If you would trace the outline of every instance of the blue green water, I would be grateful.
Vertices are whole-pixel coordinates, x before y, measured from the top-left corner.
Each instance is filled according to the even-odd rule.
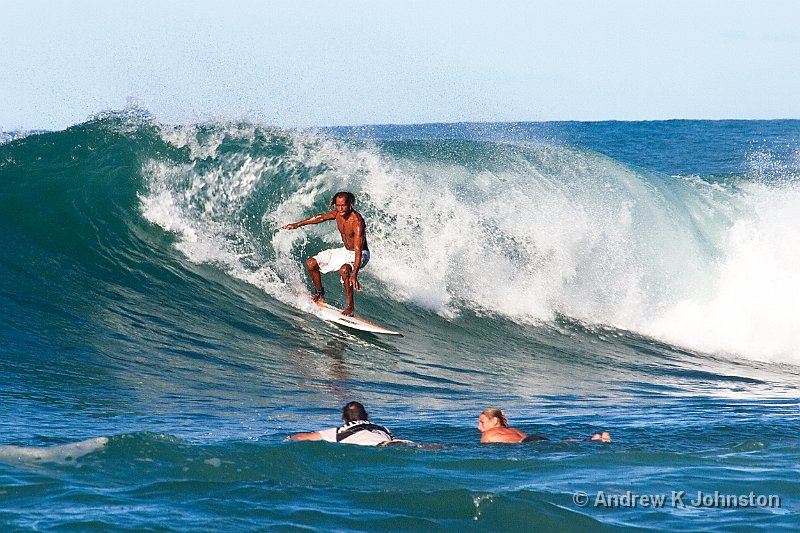
[[[4,136],[0,149],[0,399],[0,528],[4,531],[441,531],[792,530],[800,523],[800,245],[800,121],[487,124],[376,126],[298,132],[241,123],[166,125],[136,112],[109,115],[57,132]],[[399,339],[347,332],[309,315],[304,260],[339,239],[333,223],[282,233],[277,227],[324,210],[332,193],[351,189],[366,220],[372,257],[356,300],[358,314],[406,333]],[[373,448],[283,440],[292,433],[336,426],[342,404],[361,400],[374,420],[417,446]],[[476,416],[489,405],[504,409],[513,426],[550,437],[550,442],[524,445],[480,445]],[[611,431],[612,444],[563,442],[600,430]],[[334,274],[324,279],[332,303],[344,301]]]

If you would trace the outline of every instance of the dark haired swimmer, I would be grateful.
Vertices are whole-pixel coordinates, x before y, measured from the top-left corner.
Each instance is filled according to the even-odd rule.
[[[366,236],[366,229],[363,217],[353,209],[355,198],[352,193],[343,191],[335,194],[330,202],[331,211],[314,215],[301,221],[284,225],[279,229],[294,230],[301,226],[335,220],[345,247],[325,250],[307,260],[306,266],[315,289],[312,299],[316,302],[324,302],[324,290],[321,278],[321,274],[339,270],[348,304],[341,313],[346,316],[352,316],[354,311],[354,300],[353,291],[361,291],[358,275],[360,269],[366,266],[370,257]]]
[[[486,408],[479,416],[478,428],[482,434],[480,443],[521,443],[543,441],[550,440],[545,437],[537,435],[528,435],[516,428],[509,427],[507,418],[501,409],[494,408]],[[567,442],[592,441],[599,441],[605,443],[611,442],[611,438],[608,432],[596,433],[590,437],[585,439],[567,439]]]
[[[300,433],[289,436],[287,440],[309,440],[316,441],[323,440],[329,442],[373,446],[383,446],[395,444],[403,444],[411,442],[394,438],[391,432],[385,427],[370,422],[367,412],[361,403],[353,401],[345,405],[342,409],[342,418],[344,425],[338,428],[333,428],[307,433]]]

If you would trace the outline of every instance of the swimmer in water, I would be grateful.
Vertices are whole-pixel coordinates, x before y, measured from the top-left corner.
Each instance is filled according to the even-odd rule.
[[[480,443],[516,443],[545,441],[550,440],[545,437],[537,435],[527,435],[517,428],[509,427],[507,418],[501,409],[494,408],[486,408],[479,416],[478,428],[482,434]],[[606,431],[592,435],[585,439],[567,439],[567,442],[594,441],[598,441],[604,443],[610,443],[611,439],[610,434]]]
[[[342,408],[342,419],[344,426],[306,433],[300,433],[289,436],[286,440],[310,440],[315,441],[322,440],[335,443],[351,444],[373,446],[383,446],[407,443],[411,441],[396,439],[386,427],[375,424],[371,422],[365,409],[361,403],[354,401],[349,403]]]

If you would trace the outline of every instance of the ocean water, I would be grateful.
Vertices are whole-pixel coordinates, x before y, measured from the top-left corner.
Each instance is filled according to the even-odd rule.
[[[62,131],[4,135],[0,144],[0,397],[0,530],[5,531],[640,531],[796,531],[800,522],[800,121],[453,124],[292,131],[246,123],[163,124],[140,111],[109,113]],[[401,339],[348,332],[309,314],[304,259],[339,240],[333,223],[280,232],[279,226],[324,210],[333,192],[351,190],[367,223],[372,260],[362,273],[356,313],[405,333]],[[340,406],[353,399],[364,403],[372,418],[416,446],[372,448],[283,440],[291,433],[338,426]],[[480,445],[476,417],[489,405],[504,409],[514,427],[551,438],[546,444]],[[325,277],[330,302],[342,305],[342,290],[334,274]],[[609,430],[612,444],[564,441]]]

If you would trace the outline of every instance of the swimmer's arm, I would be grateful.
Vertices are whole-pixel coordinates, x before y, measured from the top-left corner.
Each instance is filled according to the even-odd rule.
[[[287,436],[287,440],[295,441],[300,440],[304,440],[317,441],[322,440],[322,434],[318,431],[314,431],[316,432],[302,433],[295,434],[288,437]]]
[[[306,219],[297,222],[284,225],[279,229],[293,230],[305,225],[316,224],[323,222],[323,221],[332,220],[336,218],[336,211],[335,210],[328,212],[314,215]]]
[[[575,442],[590,442],[594,441],[604,443],[608,443],[612,442],[609,432],[604,431],[602,432],[598,432],[589,437],[581,438],[569,438],[564,440],[564,442],[574,443]]]

